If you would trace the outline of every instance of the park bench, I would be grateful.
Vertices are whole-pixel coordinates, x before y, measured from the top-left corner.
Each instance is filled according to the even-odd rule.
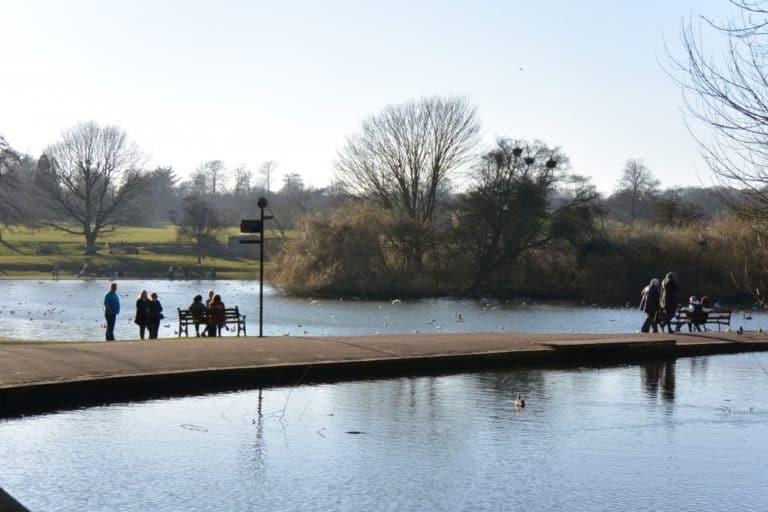
[[[681,325],[687,325],[692,328],[697,325],[703,327],[706,332],[708,325],[717,325],[719,331],[722,326],[730,327],[731,317],[732,311],[728,310],[714,310],[709,312],[693,313],[685,308],[679,308],[671,322],[675,327],[676,331],[680,331]]]
[[[240,315],[238,305],[233,308],[225,308],[225,326],[237,326],[236,335],[240,336],[241,331],[244,336],[247,336],[246,329],[246,315]],[[181,337],[182,333],[186,336],[189,336],[188,328],[195,325],[195,321],[191,312],[187,309],[177,308],[179,321],[178,337]],[[205,329],[205,323],[202,324]]]

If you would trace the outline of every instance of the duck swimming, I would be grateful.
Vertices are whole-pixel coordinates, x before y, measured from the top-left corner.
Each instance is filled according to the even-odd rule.
[[[525,401],[521,395],[519,393],[515,401],[515,407],[520,408],[526,407],[525,406]]]

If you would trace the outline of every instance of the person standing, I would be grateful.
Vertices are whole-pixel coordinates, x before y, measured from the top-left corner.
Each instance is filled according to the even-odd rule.
[[[149,303],[148,326],[149,330],[149,339],[157,339],[159,330],[160,322],[164,317],[162,314],[163,309],[158,297],[157,293],[153,292],[151,295],[151,300]]]
[[[671,322],[675,315],[677,310],[678,294],[678,286],[675,272],[668,272],[661,284],[660,305],[660,311],[663,316],[662,332],[665,324],[669,333],[673,333]]]
[[[140,338],[143,341],[145,337],[145,331],[149,326],[150,301],[146,290],[142,290],[136,302],[136,313],[134,322],[139,326]]]
[[[120,302],[116,292],[118,283],[112,282],[110,286],[110,291],[104,296],[104,307],[106,323],[106,340],[111,341],[115,340],[114,333],[114,329],[117,315],[120,313]]]
[[[659,298],[659,278],[653,278],[647,286],[641,291],[641,299],[639,309],[646,313],[646,318],[641,327],[641,332],[646,333],[652,328],[654,333],[658,332]]]

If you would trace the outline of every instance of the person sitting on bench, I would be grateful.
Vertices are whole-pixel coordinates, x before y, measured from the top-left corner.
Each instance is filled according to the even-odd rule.
[[[221,336],[222,329],[224,328],[226,320],[226,315],[225,306],[221,299],[220,295],[216,294],[213,298],[208,309],[208,331],[207,336],[212,337]]]
[[[196,336],[200,337],[200,324],[206,324],[207,320],[208,309],[204,303],[202,295],[199,294],[194,297],[193,302],[188,309],[192,315],[196,333]],[[208,329],[206,328],[204,332]]]
[[[707,312],[705,312],[701,303],[696,296],[692,296],[689,298],[688,315],[690,319],[689,328],[689,332],[693,331],[694,327],[699,332],[701,332],[703,327],[705,332],[707,330],[705,325],[707,318]]]

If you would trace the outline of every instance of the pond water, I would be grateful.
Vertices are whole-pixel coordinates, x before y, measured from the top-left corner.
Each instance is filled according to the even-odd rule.
[[[765,510],[768,494],[768,354],[759,353],[651,361],[638,365],[567,369],[528,369],[278,388],[108,406],[0,421],[0,485],[33,511],[230,511],[533,510],[636,511]],[[522,392],[528,403],[516,410],[513,397]]]
[[[309,299],[287,297],[265,286],[263,331],[265,336],[292,336],[359,335],[446,332],[636,332],[644,319],[634,304],[627,308],[605,308],[571,304],[547,305],[521,300],[507,302],[451,299],[403,300],[399,303],[378,301]],[[3,326],[2,336],[20,339],[100,341],[104,339],[103,297],[108,287],[108,280],[1,280],[0,291],[5,299],[0,306],[0,320]],[[187,307],[198,292],[206,297],[208,290],[214,289],[228,306],[238,306],[247,319],[248,335],[258,335],[258,281],[178,281],[156,280],[152,281],[119,281],[118,291],[122,305],[115,332],[118,339],[138,339],[138,329],[133,323],[136,298],[142,289],[157,292],[165,310],[165,319],[161,324],[160,337],[177,336],[177,309]],[[732,325],[734,329],[741,325],[745,330],[768,329],[768,314],[742,311],[734,316]]]

